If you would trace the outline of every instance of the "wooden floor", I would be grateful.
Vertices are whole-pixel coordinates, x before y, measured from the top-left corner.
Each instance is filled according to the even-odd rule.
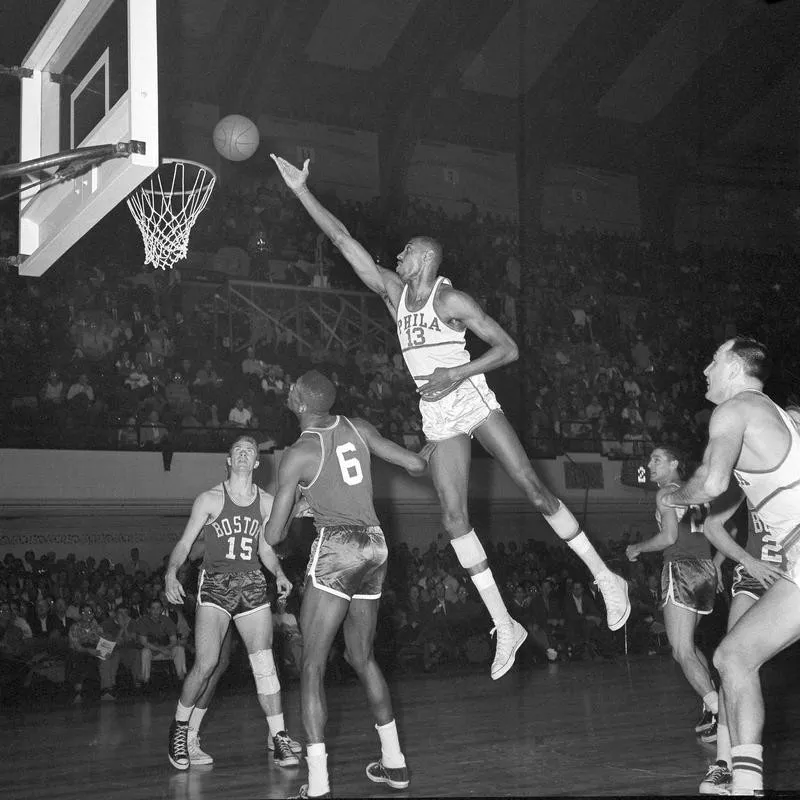
[[[364,775],[365,764],[379,754],[379,745],[359,684],[333,685],[328,690],[330,719],[327,744],[334,797],[426,796],[665,795],[694,794],[713,750],[700,745],[692,733],[700,705],[669,657],[658,656],[607,663],[581,663],[516,670],[494,683],[486,669],[393,678],[391,682],[402,742],[411,773],[411,787],[404,793],[371,784]],[[306,777],[305,767],[279,769],[264,758],[266,726],[253,693],[221,691],[203,726],[203,747],[215,756],[215,766],[176,772],[166,759],[167,731],[177,697],[119,700],[115,705],[90,702],[78,707],[63,704],[37,709],[5,708],[1,717],[0,798],[111,800],[173,798],[180,800],[275,798],[294,793]],[[796,668],[769,682],[766,764],[770,789],[797,789],[796,755],[800,741],[800,698],[795,687]],[[291,733],[300,738],[298,686],[287,686],[284,703]]]

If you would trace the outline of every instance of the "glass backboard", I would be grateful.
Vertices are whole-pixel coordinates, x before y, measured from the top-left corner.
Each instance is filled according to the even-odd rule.
[[[132,141],[142,143],[131,155],[106,161],[67,181],[43,187],[37,185],[42,175],[27,175],[20,196],[20,275],[39,276],[49,269],[71,246],[126,197],[159,166],[158,64],[157,43],[157,0],[62,0],[20,66],[31,74],[22,78],[20,161],[24,162],[78,148]]]

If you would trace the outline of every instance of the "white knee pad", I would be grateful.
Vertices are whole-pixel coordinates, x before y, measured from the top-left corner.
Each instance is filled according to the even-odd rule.
[[[280,690],[280,685],[271,649],[267,650],[260,650],[249,655],[251,667],[253,673],[258,694],[271,695],[278,693]]]

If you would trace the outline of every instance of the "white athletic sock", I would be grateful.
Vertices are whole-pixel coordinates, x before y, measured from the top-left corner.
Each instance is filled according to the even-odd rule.
[[[602,559],[596,551],[574,516],[564,504],[560,502],[559,509],[552,515],[543,517],[555,532],[581,559],[595,578],[600,574],[609,570]]]
[[[189,729],[195,733],[199,732],[202,721],[208,709],[195,706],[191,713],[189,720]]]
[[[188,722],[194,709],[194,706],[185,706],[178,700],[175,716],[175,720],[179,722]]]
[[[471,578],[480,595],[496,626],[509,624],[511,620],[501,595],[494,580],[491,570],[488,566],[476,574],[471,574]],[[451,545],[462,567],[468,571],[478,568],[487,561],[486,554],[474,529],[461,536],[451,540]]]
[[[308,795],[311,797],[325,794],[330,791],[329,780],[327,765],[327,756],[325,743],[307,744],[307,758],[309,779],[308,788]]]
[[[719,711],[719,706],[718,691],[713,690],[702,697],[703,701],[706,708],[715,715],[718,715]]]
[[[731,750],[731,745],[730,732],[728,726],[718,724],[717,731],[717,740],[716,744],[717,750],[717,761],[724,761],[730,769],[732,759]]]
[[[731,751],[732,759],[733,784],[731,794],[736,795],[742,794],[747,795],[753,795],[754,791],[763,789],[763,749],[761,745],[755,744],[733,746]]]
[[[396,720],[390,722],[383,726],[375,725],[376,730],[380,738],[382,751],[381,756],[381,760],[384,766],[390,768],[401,768],[406,766],[406,762],[400,747],[396,724]]]
[[[283,713],[278,713],[280,714],[266,716],[269,729],[269,734],[272,739],[279,733],[285,731],[285,722]]]
[[[492,618],[495,626],[507,625],[511,622],[511,618],[498,588],[492,574],[491,570],[488,568],[482,572],[471,576],[471,578]]]

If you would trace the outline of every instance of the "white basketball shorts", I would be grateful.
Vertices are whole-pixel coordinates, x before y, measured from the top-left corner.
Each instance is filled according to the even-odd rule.
[[[484,374],[479,374],[466,379],[454,390],[441,399],[434,401],[421,400],[419,404],[423,422],[423,431],[428,441],[442,441],[463,434],[472,436],[475,429],[485,422],[491,413],[502,409],[493,392],[488,386]]]

